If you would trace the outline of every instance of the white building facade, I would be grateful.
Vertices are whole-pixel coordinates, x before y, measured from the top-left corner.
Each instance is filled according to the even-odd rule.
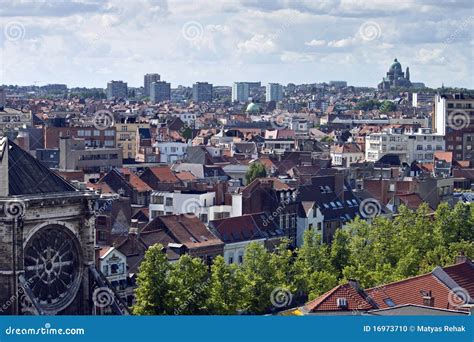
[[[150,217],[150,221],[158,216],[184,214],[192,213],[199,217],[202,222],[206,224],[209,222],[211,212],[214,213],[211,209],[216,204],[215,192],[162,192],[156,191],[151,194],[149,207]]]
[[[433,161],[434,152],[445,150],[445,141],[444,136],[432,133],[431,129],[427,128],[422,128],[414,132],[410,130],[404,130],[400,128],[391,128],[379,133],[370,134],[366,138],[366,148],[365,155],[366,161],[370,161],[375,162],[385,155],[390,154],[395,154],[399,156],[401,162],[409,163],[416,161],[424,163]]]

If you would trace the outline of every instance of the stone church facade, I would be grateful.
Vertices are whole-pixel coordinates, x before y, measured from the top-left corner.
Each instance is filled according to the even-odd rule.
[[[96,198],[96,194],[86,191],[80,191],[40,163],[33,157],[6,138],[0,138],[0,314],[21,315],[41,314],[48,315],[87,315],[95,312],[94,291],[107,285],[95,268],[95,239],[93,202]],[[119,303],[115,303],[115,309],[119,309]]]

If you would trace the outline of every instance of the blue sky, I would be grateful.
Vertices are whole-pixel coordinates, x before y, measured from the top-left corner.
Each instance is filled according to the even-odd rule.
[[[133,86],[142,85],[144,73],[157,72],[174,87],[179,84],[190,85],[196,81],[208,81],[216,85],[230,85],[234,81],[247,81],[309,83],[343,79],[356,86],[376,86],[396,56],[404,68],[409,65],[412,81],[425,82],[428,86],[437,87],[441,85],[473,88],[473,50],[474,6],[472,0],[330,0],[274,0],[270,1],[244,0],[237,1],[197,0],[60,1],[20,1],[0,0],[0,84],[30,84],[65,83],[71,86],[105,87],[107,81],[121,79]]]

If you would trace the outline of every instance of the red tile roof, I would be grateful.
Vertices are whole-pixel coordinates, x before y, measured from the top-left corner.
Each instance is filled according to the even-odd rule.
[[[464,289],[468,292],[470,297],[474,300],[474,264],[468,260],[464,262],[460,263],[450,266],[442,268],[460,287]]]
[[[179,182],[179,180],[171,170],[170,167],[166,166],[159,166],[155,167],[150,167],[149,169],[155,176],[160,182],[167,182],[174,183]]]
[[[308,303],[304,306],[305,311],[312,313],[324,311],[361,310],[383,309],[395,306],[411,305],[428,306],[424,297],[430,296],[434,299],[433,307],[441,309],[460,310],[464,310],[459,306],[466,299],[455,295],[460,292],[453,291],[455,287],[460,288],[468,293],[469,297],[474,298],[474,266],[471,261],[467,261],[443,268],[443,272],[438,272],[439,267],[430,273],[408,278],[403,280],[379,286],[365,290],[356,290],[357,286],[350,283],[338,286],[312,301]],[[337,298],[346,298],[348,306],[345,310],[337,306]],[[444,271],[448,276],[443,275]]]
[[[176,172],[175,175],[179,180],[183,181],[187,181],[196,180],[197,178],[192,172],[188,171],[178,171],[180,172]]]
[[[434,159],[443,160],[447,162],[452,163],[453,159],[453,152],[437,151],[434,154]]]
[[[143,181],[136,175],[127,168],[121,168],[120,171],[124,176],[127,180],[129,184],[139,192],[152,191],[152,188],[147,184]]]
[[[395,196],[399,198],[400,202],[410,209],[415,210],[424,203],[424,202],[419,195],[414,193],[408,194],[401,194],[397,193]],[[434,212],[433,211],[430,207],[430,212]]]
[[[158,216],[145,226],[141,232],[141,237],[144,238],[144,233],[150,233],[152,232],[161,234],[169,236],[165,239],[168,243],[168,238],[173,242],[183,244],[189,249],[214,245],[221,245],[224,243],[209,231],[204,224],[196,216],[187,214],[182,214],[180,215],[172,215]]]
[[[439,308],[450,309],[448,301],[450,289],[437,278],[430,273],[387,284],[366,290],[366,291],[374,300],[380,308],[387,308],[391,306],[385,301],[390,300],[396,305],[411,304],[422,305],[426,305],[423,300],[423,296],[429,293],[434,297],[434,306]]]
[[[336,287],[310,302],[305,305],[304,310],[311,313],[326,311],[338,311],[345,310],[343,311],[361,310],[365,311],[377,308],[373,305],[372,305],[363,290],[359,290],[359,291],[348,283],[345,284],[336,286]],[[338,298],[345,298],[347,302],[347,308],[339,308],[337,302]]]

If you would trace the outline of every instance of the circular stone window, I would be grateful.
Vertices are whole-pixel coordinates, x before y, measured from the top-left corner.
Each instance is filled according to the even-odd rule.
[[[77,239],[67,228],[59,225],[51,225],[43,228],[34,234],[27,243],[24,253],[25,279],[35,298],[37,303],[45,312],[54,313],[63,309],[69,305],[75,297],[79,287],[81,276],[81,261],[80,252]]]

